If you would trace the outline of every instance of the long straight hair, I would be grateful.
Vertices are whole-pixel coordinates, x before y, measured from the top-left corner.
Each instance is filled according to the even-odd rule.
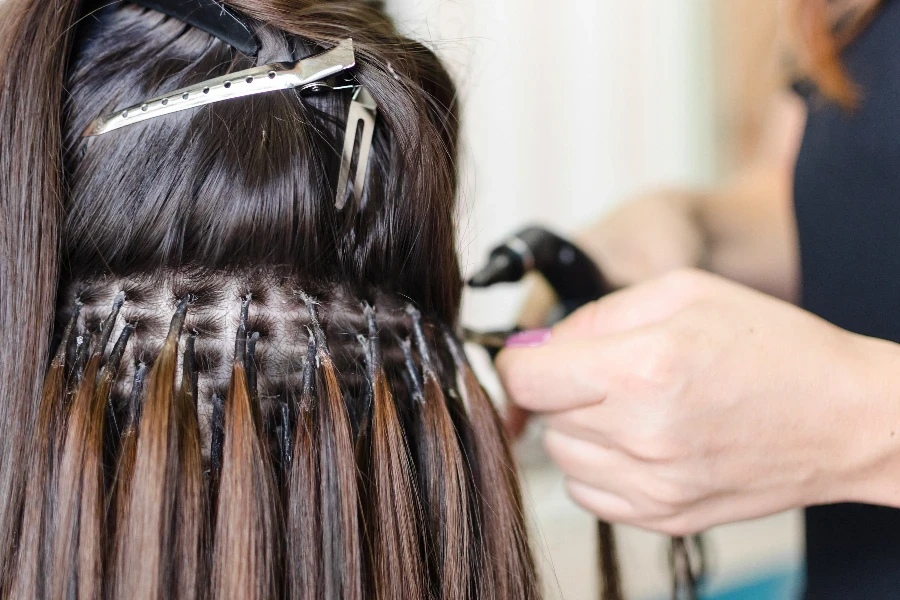
[[[346,598],[536,599],[541,595],[528,543],[515,469],[495,411],[487,398],[459,402],[473,393],[474,378],[448,357],[460,306],[462,282],[455,246],[457,120],[455,87],[431,50],[400,35],[382,11],[358,0],[230,0],[225,3],[246,16],[262,42],[260,57],[248,57],[173,18],[123,2],[86,9],[73,0],[8,0],[0,11],[0,215],[0,326],[12,336],[0,356],[0,498],[0,595],[18,598]],[[268,62],[291,61],[318,53],[348,36],[354,39],[358,64],[354,74],[380,104],[367,182],[360,198],[338,211],[333,202],[350,94],[285,91],[206,106],[137,124],[94,139],[80,137],[88,123],[104,113],[192,83]]]

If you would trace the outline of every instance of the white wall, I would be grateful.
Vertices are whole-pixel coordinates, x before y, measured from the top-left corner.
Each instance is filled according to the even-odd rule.
[[[659,0],[567,0],[563,2],[528,0],[392,0],[389,8],[401,26],[418,38],[429,41],[449,63],[459,83],[464,118],[464,207],[470,211],[461,217],[460,240],[465,268],[472,272],[491,245],[524,223],[540,221],[567,233],[595,219],[631,193],[658,183],[707,183],[712,175],[712,123],[708,16],[709,0],[678,2]],[[464,319],[471,326],[493,326],[511,323],[519,295],[512,290],[473,293],[467,300]]]

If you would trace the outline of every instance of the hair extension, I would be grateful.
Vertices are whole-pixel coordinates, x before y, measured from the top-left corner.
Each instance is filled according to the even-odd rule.
[[[135,329],[133,325],[126,323],[123,327],[118,338],[108,356],[106,362],[99,375],[96,393],[99,400],[103,400],[105,413],[115,418],[114,413],[109,409],[111,389],[116,380],[126,347]],[[120,292],[115,299],[113,312],[101,330],[99,345],[101,353],[107,347],[117,315],[124,301],[124,294]]]
[[[316,418],[313,393],[314,393],[317,350],[315,335],[310,331],[307,351],[302,374],[300,399],[294,408],[297,415],[287,495],[288,517],[287,527],[289,599],[294,600],[315,600],[323,597],[322,536],[318,495],[319,491],[316,449],[318,445],[316,433]]]
[[[75,348],[73,366],[68,378],[69,396],[80,385],[89,356],[91,356],[92,340],[90,336],[85,332],[81,332],[75,339]],[[66,402],[63,407],[64,409],[64,415],[62,421],[62,426],[59,431],[64,436],[65,434],[71,402]],[[60,444],[60,449],[62,448],[62,444]]]
[[[125,327],[113,351],[110,362],[97,374],[124,298],[120,293],[115,299],[110,314],[102,325],[98,338],[77,389],[70,411],[61,454],[55,505],[58,513],[53,546],[51,592],[54,597],[65,597],[71,595],[89,599],[100,598],[103,588],[103,563],[105,548],[105,503],[104,443],[105,421],[110,383],[131,333],[130,328]]]
[[[65,380],[66,357],[68,344],[80,314],[81,304],[76,302],[46,376],[37,418],[34,436],[27,456],[25,501],[16,568],[13,574],[12,596],[18,598],[43,598],[45,594],[45,580],[41,575],[50,564],[50,558],[47,554],[49,548],[52,516],[49,501],[53,493],[52,487],[53,475],[56,466],[53,458],[56,452],[53,434],[62,411],[66,391]]]
[[[128,521],[128,504],[135,466],[137,442],[137,431],[139,424],[145,379],[149,370],[146,364],[140,363],[136,366],[126,410],[126,420],[120,436],[118,458],[115,468],[109,523],[109,529],[113,537],[113,547],[110,555],[114,559],[121,554],[122,534]],[[108,588],[115,589],[115,580],[116,574],[112,572]]]
[[[251,399],[245,367],[247,359],[247,318],[250,299],[249,294],[242,302],[231,380],[225,407],[225,428],[221,477],[219,486],[212,572],[212,595],[218,599],[260,600],[277,597],[279,588],[278,568],[281,556],[276,486],[267,444],[262,442],[261,419],[258,405]]]
[[[175,381],[179,342],[189,300],[185,298],[180,302],[172,319],[167,336],[150,372],[138,430],[133,472],[127,498],[122,499],[127,503],[124,513],[125,520],[117,534],[119,538],[117,545],[115,587],[117,596],[125,598],[161,598],[173,596],[174,584],[179,580],[178,571],[185,569],[197,570],[198,564],[174,564],[175,543],[176,537],[174,516],[176,509],[179,478],[178,427],[174,415],[176,402]],[[176,590],[180,594],[190,594],[190,590]]]
[[[535,599],[541,597],[540,584],[536,576],[536,569],[527,541],[527,532],[520,489],[504,427],[498,413],[477,379],[460,344],[448,330],[444,327],[444,339],[454,361],[459,380],[457,384],[469,413],[476,447],[475,468],[475,483],[478,495],[482,498],[480,520],[484,559],[484,578],[481,583],[480,594],[485,597]],[[614,600],[614,595],[603,600]]]
[[[415,486],[412,461],[391,391],[381,362],[374,308],[367,305],[365,309],[368,327],[368,337],[364,338],[372,400],[371,447],[370,465],[374,501],[371,510],[374,533],[371,549],[375,584],[374,597],[378,599],[397,600],[404,598],[428,598],[427,570],[419,540],[424,536],[421,527],[421,508]],[[397,571],[396,565],[404,565],[403,569]]]
[[[421,431],[419,436],[420,470],[419,475],[427,508],[430,536],[436,555],[438,575],[438,593],[441,598],[465,598],[469,594],[471,568],[469,564],[473,538],[466,489],[466,470],[459,442],[446,402],[444,393],[434,368],[422,328],[421,314],[410,305],[406,310],[413,322],[413,334],[422,365],[422,398],[419,404],[419,424]]]
[[[315,301],[304,295],[303,300],[307,306],[316,343],[316,387],[318,398],[316,427],[318,444],[319,508],[321,521],[323,574],[322,591],[324,597],[351,600],[362,600],[362,568],[358,505],[357,466],[349,419],[335,368],[328,350],[325,336],[318,319]]]
[[[196,337],[191,335],[187,338],[185,351],[183,355],[182,380],[173,411],[173,418],[176,429],[175,458],[177,462],[176,499],[174,525],[174,546],[172,560],[174,564],[173,584],[174,596],[184,600],[192,600],[200,596],[200,584],[205,578],[205,565],[206,523],[199,426],[196,413],[197,383],[197,373],[194,350]]]
[[[76,596],[95,599],[101,590],[100,581],[101,547],[99,537],[103,531],[95,521],[101,508],[102,486],[102,428],[97,429],[94,424],[104,416],[96,414],[94,403],[97,376],[102,353],[96,351],[88,361],[73,399],[63,444],[60,454],[56,498],[51,505],[58,508],[54,526],[55,534],[52,541],[51,596],[56,597]],[[87,527],[81,536],[81,526],[92,524],[97,527]],[[94,455],[95,448],[99,451]]]

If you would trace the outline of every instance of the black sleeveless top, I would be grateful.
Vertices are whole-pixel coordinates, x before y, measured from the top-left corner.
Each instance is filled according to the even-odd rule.
[[[795,200],[800,246],[804,308],[847,330],[900,343],[900,0],[887,0],[873,22],[846,51],[843,59],[852,78],[861,88],[864,97],[858,110],[848,113],[810,93],[806,93],[809,117],[796,169]],[[847,504],[809,508],[806,512],[807,598],[883,600],[900,598],[900,510],[870,506]],[[900,403],[900,389],[895,397],[885,397],[881,401]]]

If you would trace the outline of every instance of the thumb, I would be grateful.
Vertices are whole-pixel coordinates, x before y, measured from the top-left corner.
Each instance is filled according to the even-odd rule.
[[[635,331],[604,337],[568,339],[556,339],[553,333],[541,346],[507,347],[496,358],[496,368],[511,402],[528,411],[549,413],[579,408],[605,401],[612,384],[626,374],[641,369],[653,339],[646,330]]]

